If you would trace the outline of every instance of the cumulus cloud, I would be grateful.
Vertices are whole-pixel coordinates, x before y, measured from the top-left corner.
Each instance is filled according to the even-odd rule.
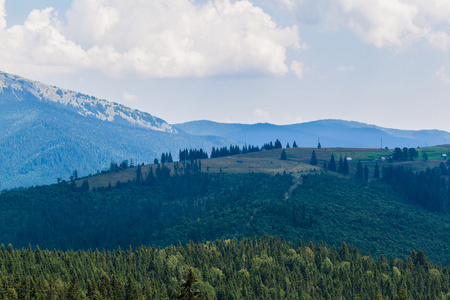
[[[426,33],[427,29],[421,27],[413,22],[419,13],[418,7],[400,0],[392,0],[388,1],[380,0],[340,0],[341,7],[343,12],[343,23],[365,41],[378,47],[393,46],[401,46],[404,41],[420,38]]]
[[[290,68],[294,73],[297,77],[299,80],[303,79],[304,68],[304,64],[301,62],[295,60],[291,62]]]
[[[66,12],[67,24],[62,26],[52,8],[32,11],[24,25],[5,28],[0,34],[0,68],[17,72],[41,72],[58,73],[86,69],[99,70],[111,76],[120,77],[132,74],[148,77],[166,78],[175,77],[203,77],[221,74],[252,73],[275,75],[283,75],[289,71],[286,61],[286,49],[291,48],[301,48],[297,27],[279,27],[267,13],[247,0],[217,0],[205,2],[189,0],[157,0],[153,1],[131,0],[127,1],[117,0],[73,0],[70,9]],[[0,30],[4,20],[4,0],[0,0]]]
[[[6,71],[29,75],[35,74],[52,73],[66,73],[80,67],[87,66],[88,58],[85,52],[79,45],[63,36],[57,28],[59,25],[55,18],[55,14],[52,8],[48,8],[43,10],[33,10],[29,15],[24,24],[20,26],[14,26],[0,31],[0,68]]]
[[[307,0],[294,2],[294,7],[290,9],[297,17],[297,22],[310,25],[316,25],[326,30],[333,30],[343,27],[349,29],[365,42],[379,48],[388,47],[402,48],[421,41],[427,42],[432,46],[442,50],[448,50],[450,46],[450,1],[440,0],[362,0]]]
[[[268,112],[260,108],[256,108],[254,111],[254,114],[259,117],[266,118],[270,116]]]
[[[446,67],[441,67],[436,73],[436,75],[439,81],[444,84],[449,85],[450,83],[450,76],[446,73],[445,68]]]

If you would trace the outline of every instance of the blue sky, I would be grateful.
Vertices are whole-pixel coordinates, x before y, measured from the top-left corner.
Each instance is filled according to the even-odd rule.
[[[403,129],[440,129],[450,131],[450,0],[239,0],[127,0],[0,0],[0,70],[123,104],[152,114],[173,123],[202,119],[224,122],[288,124],[330,118],[350,120]]]

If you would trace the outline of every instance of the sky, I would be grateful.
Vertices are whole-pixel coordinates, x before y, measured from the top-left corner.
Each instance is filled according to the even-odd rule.
[[[195,120],[212,120],[217,122],[290,124],[323,119],[345,119],[399,129],[437,129],[450,131],[450,0],[155,0],[0,0],[0,70],[122,104],[147,112],[172,124]]]

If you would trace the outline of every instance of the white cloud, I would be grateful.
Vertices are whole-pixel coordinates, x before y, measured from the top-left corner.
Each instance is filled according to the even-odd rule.
[[[356,68],[352,65],[347,65],[349,66],[341,66],[337,68],[337,71],[340,72],[354,72]]]
[[[256,108],[254,111],[254,114],[259,117],[266,118],[270,117],[269,112],[268,112],[260,108]]]
[[[122,98],[127,101],[132,102],[138,101],[137,100],[137,96],[126,91],[124,91],[122,95]]]
[[[414,21],[419,13],[418,7],[407,2],[409,1],[393,0],[388,1],[382,0],[339,0],[341,5],[343,17],[342,22],[366,42],[374,45],[379,48],[389,46],[400,46],[406,41],[419,39],[426,34],[427,29],[419,27]]]
[[[304,68],[304,64],[301,62],[293,60],[290,66],[290,68],[294,73],[300,80],[303,79]]]
[[[55,18],[56,16],[52,8],[48,8],[43,10],[33,10],[29,15],[24,24],[20,26],[15,26],[0,31],[0,68],[5,71],[10,72],[17,73],[21,75],[41,75],[47,73],[66,73],[78,68],[87,66],[88,58],[84,50],[74,42],[69,40],[64,36],[60,32],[57,28],[59,24]]]
[[[445,71],[445,67],[441,67],[436,73],[436,75],[439,81],[444,84],[449,85],[450,83],[450,77]]]
[[[427,38],[430,43],[430,44],[439,49],[444,51],[449,49],[450,43],[450,36],[446,33],[442,31],[436,31],[438,32],[433,32],[428,35]]]
[[[292,10],[297,14],[297,22],[302,24],[317,25],[324,30],[333,30],[343,27],[349,29],[365,42],[379,48],[388,47],[404,48],[418,42],[425,41],[437,49],[446,50],[450,49],[450,1],[443,0],[318,0],[293,1],[295,6]]]
[[[216,0],[205,2],[190,0],[156,0],[152,1],[134,0],[73,0],[71,7],[66,13],[67,25],[63,26],[51,8],[32,11],[25,24],[0,31],[0,68],[15,73],[26,75],[44,73],[59,73],[87,69],[99,70],[111,76],[118,77],[135,74],[145,77],[167,78],[184,77],[203,77],[221,74],[252,73],[275,75],[283,75],[290,70],[285,63],[287,48],[301,48],[297,27],[279,27],[267,13],[247,0]],[[4,0],[0,0],[0,30],[4,20]]]

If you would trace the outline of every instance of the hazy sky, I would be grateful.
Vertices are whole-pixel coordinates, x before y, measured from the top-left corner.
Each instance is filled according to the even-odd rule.
[[[328,118],[344,119],[403,129],[442,129],[450,132],[450,0],[210,0],[0,0],[0,70],[127,105],[150,113],[171,123],[202,119],[224,122],[288,124]]]

